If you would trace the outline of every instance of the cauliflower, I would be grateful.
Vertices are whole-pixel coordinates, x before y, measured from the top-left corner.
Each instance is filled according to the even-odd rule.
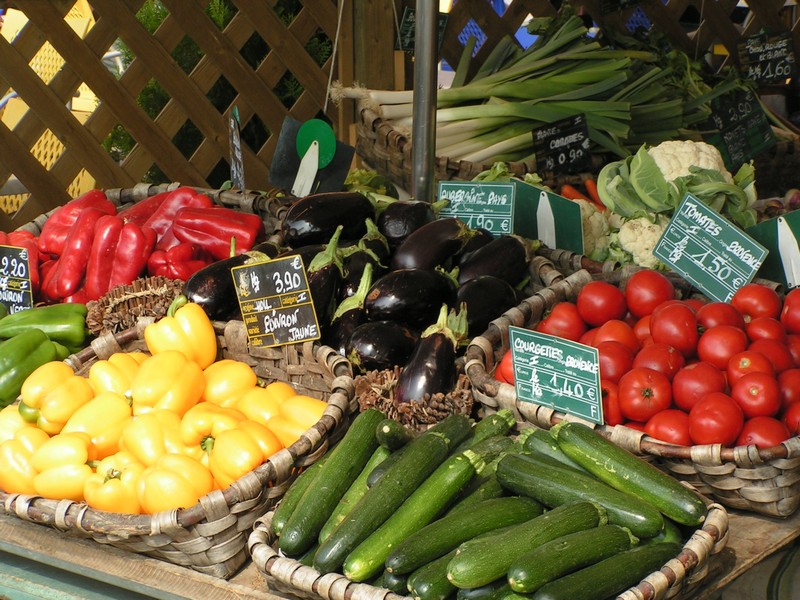
[[[582,199],[575,199],[574,201],[580,206],[583,232],[584,255],[595,260],[602,261],[606,259],[608,255],[609,236],[610,230],[609,224],[604,213],[599,210],[592,204]]]
[[[648,149],[648,153],[654,160],[667,181],[672,181],[680,177],[691,175],[690,168],[693,166],[720,172],[727,183],[733,183],[733,177],[724,164],[724,160],[719,150],[714,146],[704,142],[687,140],[672,140],[663,142]]]
[[[623,220],[617,230],[610,234],[609,257],[624,263],[632,263],[642,267],[664,270],[666,266],[653,255],[653,251],[669,222],[667,215],[659,214]]]

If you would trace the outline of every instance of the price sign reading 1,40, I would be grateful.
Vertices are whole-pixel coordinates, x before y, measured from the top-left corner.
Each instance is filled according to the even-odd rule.
[[[7,312],[10,314],[33,307],[33,301],[28,260],[28,250],[20,247],[0,245],[0,304],[5,305]]]

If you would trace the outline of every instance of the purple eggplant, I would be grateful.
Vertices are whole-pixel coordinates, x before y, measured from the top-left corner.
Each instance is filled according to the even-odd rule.
[[[347,298],[355,294],[360,284],[364,270],[367,266],[371,267],[373,278],[380,278],[386,271],[386,267],[382,265],[377,256],[370,250],[357,245],[351,246],[342,250],[343,276],[339,289],[337,298],[340,303]]]
[[[366,298],[365,310],[370,321],[385,320],[393,320],[421,331],[435,321],[442,303],[453,307],[456,300],[456,282],[453,276],[441,270],[411,269],[402,269],[394,271],[390,271],[375,281]]]
[[[326,327],[329,323],[335,308],[335,301],[342,276],[342,261],[339,251],[338,242],[343,228],[339,225],[323,251],[318,253],[312,260],[306,270],[309,289],[320,328]]]
[[[527,276],[528,266],[534,251],[534,242],[523,237],[515,235],[502,235],[464,257],[459,264],[458,281],[461,285],[474,278],[483,275],[492,275],[506,281],[512,285],[516,285]]]
[[[354,294],[345,299],[336,307],[328,327],[323,330],[323,339],[325,344],[333,348],[343,355],[347,355],[347,345],[355,328],[366,320],[366,314],[364,308],[365,298],[372,284],[373,273],[371,264],[367,263],[364,267],[359,285]]]
[[[423,401],[438,393],[447,393],[453,390],[458,376],[456,365],[457,349],[467,334],[467,325],[466,310],[462,308],[459,312],[442,305],[437,322],[426,329],[421,335],[409,360],[400,372],[395,389],[394,400],[398,403]]]
[[[276,258],[283,258],[288,256],[299,255],[302,261],[304,268],[308,269],[311,262],[319,253],[324,251],[326,247],[326,244],[312,244],[303,246],[292,248],[285,249],[276,256]]]
[[[519,303],[516,290],[507,282],[491,275],[482,275],[470,280],[459,287],[457,291],[457,299],[458,305],[465,304],[467,309],[468,335],[473,337],[483,334],[487,329],[489,322],[497,318],[505,312]]]
[[[459,263],[465,259],[471,253],[496,239],[494,235],[488,230],[484,228],[473,228],[474,234],[464,247],[460,253],[456,255],[456,259]]]
[[[292,248],[311,244],[326,243],[339,225],[343,227],[341,239],[349,241],[358,239],[366,232],[365,219],[375,219],[375,209],[371,201],[361,193],[353,192],[325,192],[303,197],[292,204],[284,217],[282,228],[284,243]]]
[[[387,239],[380,231],[375,223],[371,218],[365,221],[366,230],[365,234],[360,238],[357,245],[362,248],[371,251],[381,263],[388,266],[391,250]]]
[[[367,371],[392,369],[396,366],[406,364],[418,341],[419,333],[394,321],[384,320],[382,321],[369,321],[361,324],[354,329],[347,344],[346,355],[353,367],[362,373]]]
[[[435,220],[420,227],[411,233],[394,251],[390,265],[390,270],[405,269],[433,269],[439,266],[449,268],[454,256],[459,253],[474,235],[474,231],[459,219],[449,217]]]
[[[443,200],[432,203],[415,200],[396,200],[386,203],[380,212],[377,223],[378,228],[385,237],[391,247],[395,248],[401,244],[405,238],[418,228],[437,219],[440,210],[449,204],[449,200]]]

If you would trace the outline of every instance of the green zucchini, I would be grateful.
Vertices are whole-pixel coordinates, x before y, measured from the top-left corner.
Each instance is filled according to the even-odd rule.
[[[556,461],[548,461],[531,456],[510,454],[500,460],[496,475],[501,485],[511,492],[532,497],[546,506],[552,507],[579,500],[595,502],[607,509],[609,523],[627,527],[636,537],[645,538],[656,536],[663,529],[663,516],[655,507],[639,499],[612,488],[588,473],[580,473],[571,469],[558,467]]]
[[[380,445],[391,451],[396,451],[404,446],[412,439],[418,436],[419,432],[393,419],[387,418],[377,425],[376,432],[376,437]]]
[[[558,445],[551,434],[547,431],[537,428],[532,428],[523,445],[524,450],[536,456],[543,455],[555,460],[567,467],[575,469],[582,472],[587,472],[582,467],[568,456]]]
[[[475,505],[485,500],[502,497],[506,495],[506,490],[500,484],[494,472],[481,477],[482,481],[476,488],[467,495],[458,500],[456,504],[451,507],[447,514],[459,513],[463,511],[469,512]]]
[[[329,455],[329,453],[321,457],[314,463],[299,474],[284,494],[281,500],[274,511],[271,523],[271,530],[276,536],[280,534],[287,520],[296,507],[305,492],[309,487]]]
[[[455,452],[462,451],[484,440],[497,435],[507,435],[517,423],[513,412],[505,408],[501,408],[500,410],[478,421],[472,428],[472,436],[462,442],[455,450]]]
[[[640,540],[641,544],[657,543],[666,542],[683,543],[686,537],[680,527],[675,522],[664,516],[664,525],[661,531],[654,537]]]
[[[320,545],[314,560],[314,566],[322,573],[338,571],[350,553],[389,518],[438,466],[446,459],[450,452],[467,434],[470,428],[469,419],[463,415],[450,415],[407,444],[402,451],[402,456],[365,494],[347,516]]]
[[[368,489],[369,488],[373,487],[382,476],[391,468],[393,464],[397,462],[408,449],[409,444],[406,445],[393,452],[383,461],[372,470],[368,476],[366,481]]]
[[[416,600],[444,600],[452,597],[458,589],[448,580],[448,565],[455,553],[455,549],[450,552],[421,567],[408,576],[408,590]]]
[[[457,600],[488,600],[501,588],[508,585],[507,578],[503,577],[485,585],[475,588],[459,588],[456,597]]]
[[[462,543],[484,533],[529,520],[543,513],[543,506],[533,499],[516,496],[491,499],[475,504],[470,511],[451,513],[430,523],[401,542],[394,548],[385,561],[386,569],[391,572],[402,573],[409,573],[456,548]]]
[[[343,574],[350,580],[359,582],[368,579],[382,569],[388,556],[399,543],[432,521],[484,467],[485,462],[509,447],[514,442],[506,436],[496,436],[483,441],[472,448],[450,456],[429,476],[419,486],[383,524],[356,547],[347,557],[343,566]]]
[[[386,448],[381,446],[378,446],[362,471],[345,493],[320,531],[319,540],[323,541],[344,518],[366,492],[368,488],[366,481],[370,472],[379,464],[385,460],[392,453]]]
[[[594,528],[568,534],[550,541],[516,558],[507,571],[507,578],[512,590],[522,593],[532,593],[547,583],[571,572],[595,563],[632,547],[638,540],[630,534],[629,530],[615,525],[603,525]]]
[[[506,580],[503,585],[497,588],[491,596],[489,596],[488,600],[522,600],[528,598],[530,596],[516,592],[512,589],[508,581]]]
[[[317,549],[318,545],[314,545],[299,557],[295,558],[299,563],[305,566],[312,566],[313,561],[313,557]]]
[[[355,418],[342,439],[330,452],[330,456],[318,473],[311,487],[305,491],[297,506],[284,525],[278,543],[279,548],[288,556],[299,556],[318,542],[320,530],[332,513],[344,494],[361,472],[378,446],[375,431],[377,424],[386,417],[382,412],[375,409],[367,409]]]
[[[381,578],[381,587],[398,594],[405,596],[407,591],[407,586],[408,576],[405,574],[397,574],[386,571],[383,571]]]
[[[523,553],[551,540],[573,532],[595,527],[606,523],[605,510],[600,506],[590,502],[578,502],[570,504],[562,505],[520,524],[512,526],[498,533],[487,535],[462,543],[458,548],[448,567],[448,578],[457,588],[473,588],[488,584],[505,575],[513,561]]]
[[[644,577],[658,570],[667,562],[678,555],[682,545],[673,543],[660,543],[634,547],[550,582],[538,589],[531,597],[535,600],[602,600],[614,596],[639,583]]]
[[[703,522],[707,511],[704,503],[699,495],[653,465],[643,460],[599,435],[588,427],[580,423],[563,421],[551,429],[552,434],[564,452],[588,471],[612,487],[627,493],[653,505],[668,517],[683,525],[696,526]]]

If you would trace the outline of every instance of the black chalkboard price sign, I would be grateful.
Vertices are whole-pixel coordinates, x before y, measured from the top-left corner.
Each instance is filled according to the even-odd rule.
[[[396,45],[396,49],[413,54],[415,49],[416,23],[416,8],[405,7],[399,27],[399,32]],[[437,22],[437,49],[441,48],[442,42],[447,25],[449,17],[448,13],[438,13]]]
[[[6,308],[9,315],[33,306],[32,290],[28,258],[28,250],[24,248],[13,246],[0,245],[0,301]]]
[[[765,85],[783,83],[794,76],[797,71],[796,58],[793,51],[792,38],[790,32],[784,32],[772,35],[764,33],[747,37],[737,45],[738,53],[742,72],[745,77],[759,84]]]
[[[229,134],[230,164],[230,169],[231,181],[234,188],[243,191],[245,190],[244,166],[240,132],[240,123],[238,109],[234,107],[229,118],[229,126],[228,130]]]
[[[642,2],[644,0],[600,0],[600,11],[602,15],[607,15],[613,13],[618,12]]]
[[[301,258],[297,255],[231,268],[243,321],[246,326],[249,341],[252,346],[268,347],[319,339],[320,331],[309,289],[306,273]]]
[[[569,118],[554,122],[546,126],[533,130],[533,143],[536,159],[537,168],[541,170],[558,173],[574,173],[587,170],[591,163],[589,148],[590,141],[585,116],[581,114]]]

